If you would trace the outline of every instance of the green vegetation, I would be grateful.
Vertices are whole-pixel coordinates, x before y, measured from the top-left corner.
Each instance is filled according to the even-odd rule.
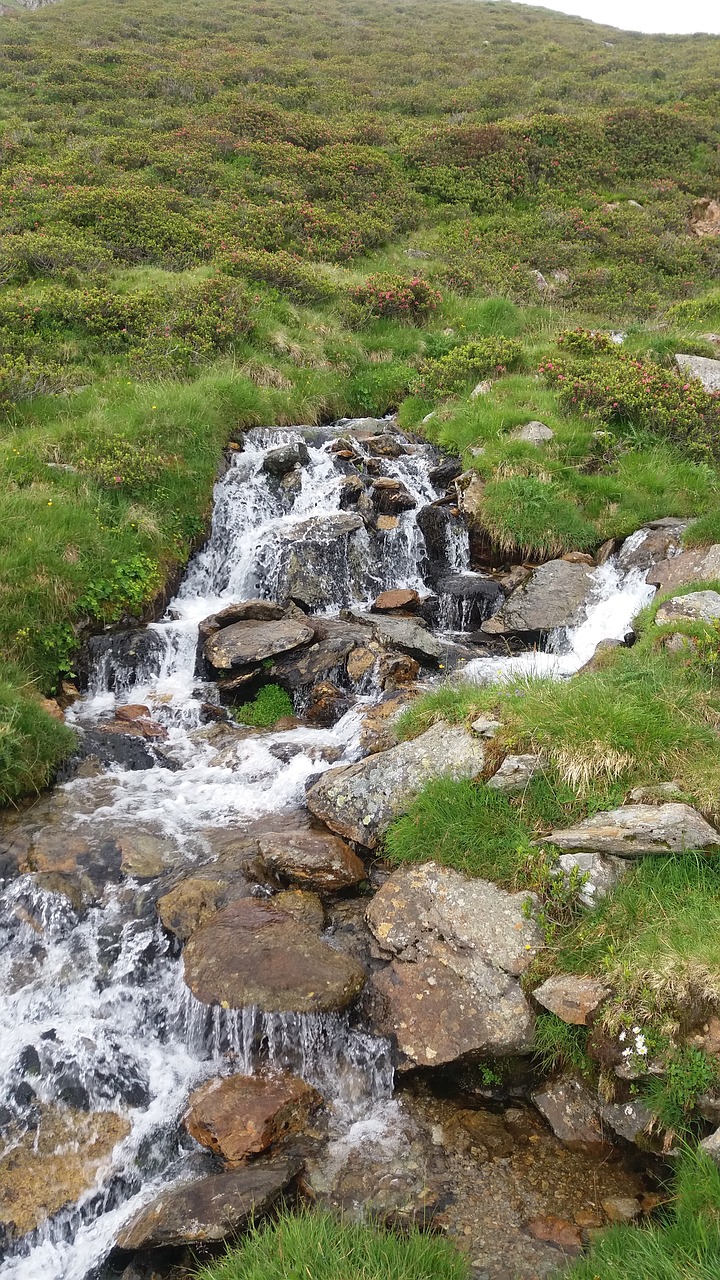
[[[239,705],[234,710],[234,714],[239,723],[260,728],[270,728],[280,719],[293,716],[294,710],[292,699],[286,691],[276,684],[268,684],[261,688],[253,701]]]
[[[673,1196],[662,1214],[645,1227],[613,1226],[594,1241],[587,1256],[574,1263],[564,1274],[566,1280],[647,1280],[651,1277],[668,1280],[714,1280],[720,1267],[720,1171],[704,1153],[686,1151],[679,1160]]]
[[[223,1260],[204,1269],[199,1275],[206,1280],[287,1280],[291,1277],[310,1277],[314,1280],[410,1280],[468,1280],[469,1267],[465,1259],[443,1238],[411,1228],[407,1233],[397,1234],[371,1226],[339,1221],[329,1214],[304,1212],[296,1215],[284,1213],[273,1223],[252,1229],[239,1246]]]
[[[30,787],[39,789],[47,783],[53,766],[57,759],[70,752],[75,742],[75,735],[71,730],[46,714],[38,701],[25,690],[18,679],[12,682],[0,681],[0,804],[12,803]]]
[[[587,1053],[588,1028],[567,1023],[551,1013],[540,1013],[536,1019],[534,1049],[535,1057],[539,1068],[544,1075],[562,1071],[581,1075],[593,1073],[594,1066]]]

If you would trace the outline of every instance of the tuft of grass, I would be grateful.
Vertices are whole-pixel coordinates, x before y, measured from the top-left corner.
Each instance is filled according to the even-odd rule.
[[[70,753],[76,741],[73,731],[47,714],[38,701],[17,677],[17,681],[5,680],[0,681],[0,805],[11,803],[23,795],[39,790],[48,783],[57,764]]]
[[[673,1199],[665,1211],[644,1226],[616,1225],[594,1239],[588,1254],[563,1271],[563,1280],[700,1280],[716,1280],[720,1272],[720,1170],[702,1150],[688,1150],[683,1152],[678,1163]]]
[[[374,1226],[337,1220],[330,1213],[305,1211],[297,1214],[283,1212],[275,1222],[251,1228],[240,1244],[229,1251],[225,1258],[201,1269],[198,1280],[289,1280],[293,1277],[315,1280],[469,1280],[469,1264],[450,1242],[436,1235],[425,1234],[414,1227],[404,1234],[384,1231]]]
[[[539,1069],[543,1075],[549,1075],[557,1071],[565,1071],[591,1076],[595,1068],[587,1053],[588,1028],[567,1023],[552,1013],[540,1013],[536,1019],[533,1051]]]
[[[571,550],[586,551],[598,542],[597,527],[586,518],[572,498],[564,495],[561,487],[535,475],[518,474],[501,476],[487,483],[483,499],[481,521],[483,529],[501,552],[518,557],[552,558]]]
[[[294,707],[291,697],[286,691],[276,684],[269,684],[261,688],[254,700],[234,708],[233,713],[236,720],[242,724],[262,728],[268,728],[284,717],[290,717],[294,715]]]
[[[699,547],[720,542],[720,507],[716,506],[694,520],[683,536],[683,543],[686,548]]]

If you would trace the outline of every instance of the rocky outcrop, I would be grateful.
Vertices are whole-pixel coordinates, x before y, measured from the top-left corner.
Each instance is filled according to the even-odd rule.
[[[333,893],[354,887],[367,878],[364,864],[343,840],[328,833],[309,831],[267,832],[258,838],[259,867],[268,879],[274,878],[323,893]]]
[[[434,1066],[489,1054],[527,1053],[532,1043],[533,1016],[518,979],[542,946],[542,935],[532,915],[532,895],[510,894],[483,880],[471,880],[451,870],[429,863],[396,871],[369,903],[367,921],[381,949],[395,959],[372,977],[370,1003],[375,1030],[395,1038],[401,1067]]]
[[[242,1228],[268,1211],[301,1170],[301,1163],[293,1159],[278,1159],[176,1185],[164,1191],[121,1230],[117,1239],[118,1247],[128,1250],[148,1250],[171,1246],[205,1243],[217,1243],[237,1234]]]
[[[322,1098],[313,1087],[297,1077],[286,1075],[269,1077],[235,1075],[230,1077],[210,1079],[191,1094],[184,1120],[185,1128],[195,1140],[215,1153],[230,1167],[243,1163],[248,1157],[263,1152],[285,1134],[302,1132],[312,1112],[322,1104]]]
[[[720,619],[720,593],[712,590],[704,590],[672,598],[663,603],[656,612],[655,623],[661,625],[683,620],[705,622],[713,622]]]
[[[482,631],[494,635],[531,635],[546,634],[558,627],[571,625],[577,621],[593,587],[591,572],[586,565],[573,563],[560,559],[548,562],[536,570],[529,581],[517,589],[495,615],[482,624]]]
[[[695,583],[710,582],[720,577],[720,544],[715,544],[709,547],[695,549],[678,554],[655,565],[646,575],[646,581],[664,591]]]
[[[329,770],[308,791],[306,801],[311,812],[335,832],[368,848],[375,848],[390,823],[405,810],[426,782],[433,777],[473,778],[482,771],[485,757],[482,742],[462,728],[438,724],[415,739],[370,756],[352,765]]]
[[[655,806],[638,804],[620,807],[614,810],[601,812],[570,828],[551,832],[541,843],[550,843],[561,849],[624,857],[636,857],[657,854],[681,853],[694,850],[709,852],[720,850],[720,834],[690,805],[678,803],[669,803]]]
[[[706,391],[712,393],[720,393],[720,360],[712,359],[696,355],[677,354],[675,358],[680,372],[687,377],[699,380]]]
[[[205,644],[205,657],[216,670],[225,670],[257,663],[278,654],[284,653],[309,643],[313,638],[313,628],[306,623],[290,618],[263,622],[250,620],[236,622],[219,630],[209,637]]]
[[[362,517],[355,513],[345,512],[333,516],[313,517],[292,526],[279,538],[280,569],[276,591],[279,598],[285,602],[294,600],[310,610],[320,608],[344,591],[347,604],[352,597],[358,595],[365,576],[365,566],[362,551],[367,538]]]
[[[232,903],[218,912],[192,934],[183,953],[185,981],[197,999],[204,1003],[234,1009],[253,1005],[266,1012],[322,1013],[342,1010],[358,995],[365,981],[365,971],[356,961],[334,950],[307,927],[266,901],[246,898]]]
[[[533,996],[538,1003],[568,1024],[586,1026],[601,1005],[611,995],[611,989],[596,979],[571,975],[557,975],[548,979],[533,991]]]
[[[720,236],[720,201],[706,197],[694,200],[691,221],[691,230],[699,237],[709,236],[713,237]]]

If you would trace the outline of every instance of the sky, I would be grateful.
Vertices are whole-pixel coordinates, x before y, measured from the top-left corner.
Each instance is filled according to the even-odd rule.
[[[720,0],[545,0],[542,7],[590,19],[597,22],[629,30],[657,33],[687,33],[700,32],[720,34]],[[515,0],[524,3],[535,4],[537,0]]]

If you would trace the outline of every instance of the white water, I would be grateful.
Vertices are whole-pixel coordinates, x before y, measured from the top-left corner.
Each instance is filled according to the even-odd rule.
[[[57,1103],[62,1084],[80,1106],[123,1113],[132,1128],[127,1139],[116,1147],[88,1194],[10,1252],[0,1267],[1,1280],[84,1280],[105,1258],[121,1225],[165,1184],[198,1173],[199,1154],[179,1125],[189,1092],[201,1079],[218,1071],[290,1068],[315,1083],[335,1107],[333,1160],[340,1160],[358,1143],[389,1126],[392,1112],[372,1110],[393,1092],[387,1044],[350,1027],[346,1016],[308,1017],[210,1010],[193,999],[183,984],[181,963],[156,919],[150,890],[131,881],[108,885],[101,899],[78,917],[66,899],[23,876],[12,882],[0,897],[0,1100],[25,1124],[29,1108],[16,1089],[29,1083],[40,1103]],[[176,766],[133,772],[114,768],[97,778],[81,777],[64,787],[63,826],[85,832],[119,829],[167,835],[190,866],[207,848],[207,828],[243,828],[252,819],[301,807],[308,778],[336,763],[358,758],[361,714],[379,691],[371,689],[332,729],[301,728],[244,737],[229,752],[200,729],[203,703],[217,701],[216,688],[196,675],[198,623],[235,600],[282,595],[288,543],[312,521],[339,515],[343,474],[325,445],[313,445],[294,496],[268,479],[261,466],[268,449],[298,438],[299,432],[253,432],[217,488],[209,543],[194,558],[165,619],[149,628],[155,643],[136,664],[113,659],[109,649],[96,664],[89,691],[69,717],[89,729],[126,701],[145,703],[169,734],[159,748]],[[595,572],[596,594],[584,621],[566,635],[554,637],[549,653],[472,662],[464,670],[474,678],[511,678],[532,668],[563,676],[580,666],[601,638],[621,636],[649,594],[638,577],[623,572],[621,557]],[[424,544],[412,510],[383,539],[359,530],[352,562],[326,555],[323,611],[332,614],[348,603],[365,605],[382,589],[408,586],[423,591]],[[383,459],[383,472],[401,480],[420,507],[437,496],[426,476],[435,459],[422,447],[395,460]],[[448,533],[448,571],[468,572],[468,538],[463,530]],[[39,1056],[40,1074],[28,1075],[19,1058],[30,1049]]]

